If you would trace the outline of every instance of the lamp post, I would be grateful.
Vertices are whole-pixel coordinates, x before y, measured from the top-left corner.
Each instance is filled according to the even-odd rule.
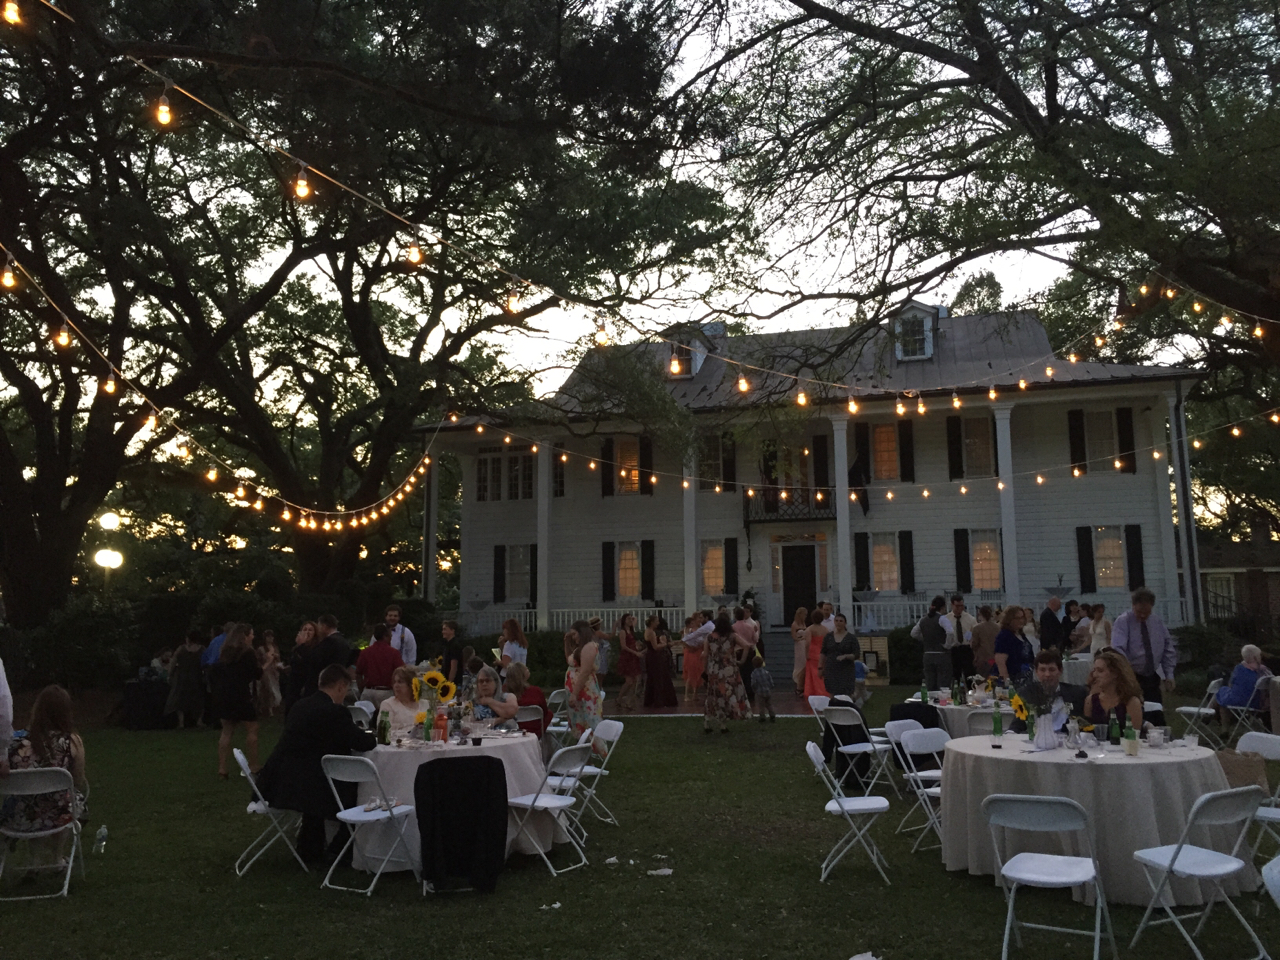
[[[108,591],[110,571],[119,568],[123,562],[123,556],[120,552],[110,549],[101,549],[95,553],[94,560],[104,571],[104,593]]]

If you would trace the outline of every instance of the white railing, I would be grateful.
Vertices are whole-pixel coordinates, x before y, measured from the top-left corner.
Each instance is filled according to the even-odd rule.
[[[641,629],[646,619],[653,613],[663,617],[671,629],[680,629],[687,614],[681,607],[619,606],[553,609],[549,612],[549,630],[566,631],[577,621],[600,617],[601,629],[612,634],[619,618],[625,613],[634,614]],[[500,632],[503,621],[516,618],[524,631],[529,632],[538,629],[537,610],[522,608],[490,607],[480,611],[472,610],[459,611],[455,616],[469,634],[480,635]]]
[[[877,600],[869,602],[854,602],[851,614],[850,629],[856,632],[873,633],[886,633],[894,628],[914,626],[929,610],[929,601],[907,600]]]

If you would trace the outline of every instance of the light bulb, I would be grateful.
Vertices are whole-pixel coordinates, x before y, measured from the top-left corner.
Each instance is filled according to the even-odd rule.
[[[959,492],[963,495],[967,494],[967,487],[963,485],[959,488]]]
[[[264,501],[261,499],[257,499],[253,505],[253,509],[257,511],[262,511],[264,508]]]
[[[1001,491],[1005,488],[1005,486],[1002,481],[998,481],[997,485],[997,489]]]
[[[988,395],[989,399],[993,401],[997,399],[997,393],[996,389],[993,385],[988,391]]]
[[[507,434],[504,438],[504,443],[509,444],[511,443],[511,436]]]
[[[921,397],[917,402],[916,410],[918,415],[924,415],[926,412],[926,405]]]
[[[1265,335],[1262,327],[1260,324],[1255,326],[1253,333],[1254,337],[1261,338]]]
[[[421,249],[415,240],[408,248],[406,252],[406,260],[411,264],[418,264],[422,262],[423,256]]]
[[[596,464],[594,460],[588,462],[588,467],[589,469],[594,471],[596,468]]]
[[[457,413],[451,413],[449,417],[450,422],[457,423],[459,418]]]
[[[305,170],[300,170],[296,178],[294,186],[295,196],[300,199],[305,199],[310,195],[311,191],[307,178]]]
[[[338,532],[343,530],[343,522],[340,520],[335,521],[335,528]]]
[[[65,347],[69,345],[71,340],[68,324],[64,322],[55,338],[55,342],[60,346]]]
[[[1232,321],[1229,316],[1224,314],[1220,321],[1221,324],[1224,329],[1229,330],[1232,328]]]
[[[114,394],[116,390],[116,382],[113,374],[109,374],[107,379],[103,385],[103,390],[109,394]]]
[[[1042,475],[1037,475],[1036,480],[1037,484],[1041,485],[1046,481]]]
[[[532,453],[537,453],[538,451],[538,445],[536,444],[532,444],[530,449]]]
[[[681,373],[681,364],[678,356],[674,352],[671,356],[669,366],[670,371],[673,375]]]
[[[484,424],[477,424],[476,431],[478,434],[482,434],[484,431]]]
[[[1195,449],[1200,449],[1202,445],[1201,441],[1199,439],[1195,439],[1192,444]]]
[[[1076,477],[1082,476],[1079,467],[1073,467],[1073,476]]]
[[[962,405],[961,399],[956,392],[953,392],[952,401],[952,406],[956,409],[960,409]]]
[[[1197,301],[1192,304],[1192,308],[1194,312],[1198,313],[1202,312],[1204,308],[1202,303]]]
[[[215,482],[218,477],[218,472],[216,468],[210,468],[206,474],[207,479],[211,482]]]
[[[1074,363],[1078,362],[1078,357],[1076,353],[1071,353],[1068,357],[1069,363]]]
[[[13,25],[17,25],[22,21],[18,4],[15,0],[5,0],[3,11],[3,16],[6,22]]]
[[[156,118],[158,123],[166,126],[172,122],[172,116],[169,101],[166,95],[162,95],[159,99],[156,111]]]
[[[157,425],[157,414],[153,411],[147,418],[144,425],[149,429],[154,430]]]
[[[780,492],[780,497],[783,501],[787,499],[787,492],[785,489]]]
[[[896,411],[898,415],[905,415],[906,409],[905,405],[900,399],[896,405]]]
[[[598,346],[603,347],[609,345],[610,338],[602,321],[597,327],[595,334],[595,341]]]
[[[1148,294],[1149,288],[1147,284],[1142,284],[1139,288],[1140,294],[1144,296]]]
[[[1113,461],[1114,469],[1121,469],[1123,464],[1121,460],[1117,458]]]
[[[505,308],[507,313],[514,313],[518,311],[520,307],[520,299],[517,293],[513,291],[508,294],[505,303]]]
[[[1161,459],[1161,452],[1158,450],[1153,450],[1153,459],[1157,460]]]
[[[0,284],[7,288],[11,289],[16,286],[17,280],[13,268],[13,261],[11,256],[0,274]]]
[[[1274,413],[1268,418],[1274,423],[1280,424],[1280,414]]]
[[[1122,321],[1118,318],[1111,323],[1111,328],[1116,331],[1123,329],[1124,325]]]
[[[737,382],[738,391],[745,393],[749,390],[749,384],[745,376],[740,375]]]
[[[561,462],[567,462],[568,458],[567,454],[561,454],[560,458]]]
[[[886,499],[891,500],[894,498],[894,494],[891,490],[886,492]]]
[[[1054,370],[1052,366],[1047,366],[1045,369],[1046,376],[1051,379],[1054,374]]]
[[[816,493],[815,497],[817,501],[821,501],[823,498],[823,493],[820,491],[816,492]]]
[[[190,456],[189,448],[185,440],[180,440],[177,447],[177,451],[179,456],[184,459]]]
[[[718,483],[714,487],[714,492],[718,494],[721,492],[721,487]]]
[[[658,481],[657,475],[650,475],[649,481],[651,485],[655,485]]]
[[[848,402],[848,410],[850,414],[856,414],[858,411],[858,406],[857,401],[851,398]]]
[[[1095,347],[1101,348],[1105,343],[1105,338],[1100,335],[1094,338]]]
[[[327,520],[323,523],[322,528],[323,530],[328,531],[332,529],[332,525],[330,521]]]
[[[754,496],[754,489],[752,488],[748,488],[747,493],[747,494],[749,498],[753,498]]]
[[[308,529],[316,529],[317,523],[315,519],[311,518],[308,522]]]
[[[1239,427],[1233,427],[1231,431],[1232,435],[1237,437],[1241,436],[1241,431]]]
[[[390,510],[389,506],[384,504],[381,510],[381,514],[385,515],[389,514]]]
[[[239,485],[236,489],[235,494],[236,498],[243,500],[246,495],[246,491],[243,485]]]
[[[1167,298],[1171,300],[1177,297],[1177,292],[1175,288],[1171,287],[1166,289],[1165,293]]]
[[[308,523],[305,516],[300,518],[298,526],[302,530],[308,529]]]
[[[689,482],[686,478],[682,482],[682,486],[685,490],[689,488]]]
[[[850,500],[852,501],[856,501],[857,497],[855,492],[851,492],[850,495]]]
[[[286,522],[290,520],[292,516],[291,511],[286,507],[282,512],[281,519]]]
[[[1024,390],[1027,389],[1027,381],[1024,379],[1020,379],[1018,384],[1020,389]]]
[[[801,406],[807,405],[807,397],[804,391],[800,391],[797,395],[796,400],[797,404]]]
[[[922,492],[922,496],[927,499],[930,495],[929,489],[925,489]]]

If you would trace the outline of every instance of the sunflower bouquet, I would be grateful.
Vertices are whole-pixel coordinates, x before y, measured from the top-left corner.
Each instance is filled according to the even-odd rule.
[[[457,694],[457,686],[445,678],[440,671],[433,669],[412,681],[412,688],[415,699],[421,703],[425,703],[426,709],[415,716],[415,721],[423,726],[424,737],[428,736],[428,730],[440,705],[450,703]]]

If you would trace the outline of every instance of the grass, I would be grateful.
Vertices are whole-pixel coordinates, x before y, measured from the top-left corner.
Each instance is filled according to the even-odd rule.
[[[138,732],[102,727],[85,731],[93,793],[89,837],[104,822],[111,833],[105,855],[87,855],[88,878],[73,878],[71,898],[0,906],[0,958],[7,960],[82,958],[289,958],[340,957],[396,960],[471,957],[477,960],[655,958],[843,960],[867,950],[883,960],[998,956],[1005,905],[991,879],[945,872],[935,851],[913,855],[893,830],[906,807],[897,800],[873,831],[890,862],[892,886],[886,888],[861,854],[850,854],[825,885],[818,882],[819,863],[843,831],[843,823],[822,813],[824,794],[801,749],[817,730],[811,719],[780,719],[775,725],[736,724],[728,735],[704,735],[696,719],[632,718],[615,758],[605,797],[623,824],[592,828],[589,867],[552,879],[539,859],[513,856],[494,896],[461,895],[424,899],[409,873],[385,876],[372,898],[318,889],[320,876],[303,874],[282,849],[275,849],[240,880],[231,867],[262,824],[244,814],[244,782],[215,780],[215,735],[200,731]],[[1141,914],[1137,907],[1112,908],[1123,956],[1164,960],[1191,956],[1174,929],[1149,931],[1135,952],[1124,949]],[[1091,925],[1093,913],[1061,893],[1025,892],[1021,910],[1070,927]],[[1213,958],[1248,957],[1248,943],[1227,911],[1217,910],[1202,940]],[[1087,939],[1034,932],[1023,951],[1044,959],[1088,957]],[[1280,910],[1250,894],[1239,901],[1265,942],[1280,944]],[[883,720],[896,689],[873,698],[871,719]],[[264,730],[264,758],[279,731],[275,723]],[[671,878],[650,877],[646,871],[665,865],[675,870]]]

